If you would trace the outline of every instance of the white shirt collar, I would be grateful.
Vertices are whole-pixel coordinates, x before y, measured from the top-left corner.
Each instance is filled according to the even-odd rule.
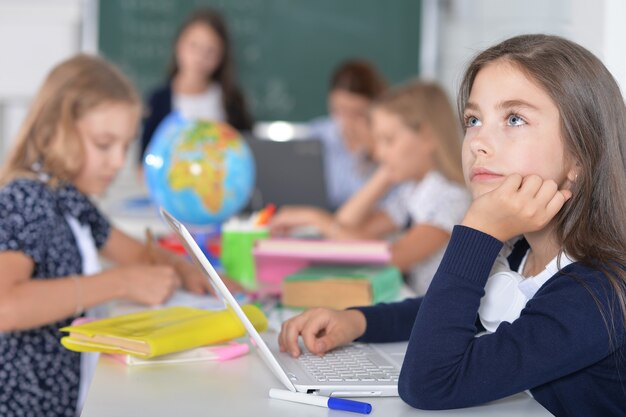
[[[534,276],[521,280],[518,285],[519,290],[526,296],[527,300],[530,300],[543,285],[561,269],[567,266],[575,261],[564,252],[559,254],[548,263],[542,272]],[[530,252],[529,250],[524,257],[518,268],[518,273],[522,272]]]
[[[99,260],[98,251],[91,231],[91,227],[87,224],[82,225],[76,218],[66,213],[65,217],[72,231],[78,246],[82,261],[82,275],[92,275],[101,272],[101,265]]]
[[[532,299],[542,286],[561,269],[576,261],[564,253],[558,255],[548,263],[542,272],[532,277],[524,278],[519,272],[510,270],[506,257],[510,252],[509,248],[505,247],[498,256],[492,269],[491,274],[485,286],[485,294],[482,298],[478,312],[482,324],[488,332],[494,332],[503,320],[511,323],[519,317],[528,300]],[[522,271],[528,255],[528,251],[517,270]]]

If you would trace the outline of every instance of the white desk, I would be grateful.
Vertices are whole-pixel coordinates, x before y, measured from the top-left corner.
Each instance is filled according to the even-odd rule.
[[[326,416],[359,416],[357,414],[269,399],[268,392],[270,388],[284,388],[266,367],[255,351],[243,357],[225,362],[202,362],[128,367],[107,357],[102,357],[99,361],[83,412],[81,417],[139,416],[162,417],[227,416],[231,417],[270,416],[301,416],[305,417]],[[520,394],[480,407],[442,411],[425,411],[413,409],[398,398],[363,398],[374,406],[371,416],[499,416],[515,417],[550,416],[551,414],[526,394]]]
[[[164,417],[227,416],[231,417],[270,416],[359,416],[357,414],[269,399],[268,394],[270,388],[284,388],[264,364],[255,351],[246,356],[222,363],[211,361],[180,364],[167,364],[129,367],[105,356],[100,357],[81,417],[137,416]],[[398,398],[370,398],[362,400],[372,403],[373,408],[371,416],[491,416],[521,417],[548,416],[552,415],[526,394],[520,394],[487,405],[466,409],[439,411],[425,411],[413,409]],[[114,209],[116,201],[107,206],[115,224],[128,233],[141,239],[145,228],[148,224],[157,233],[170,231],[153,211],[125,216]],[[136,186],[115,194],[117,198],[138,195]],[[412,295],[405,287],[400,298]]]

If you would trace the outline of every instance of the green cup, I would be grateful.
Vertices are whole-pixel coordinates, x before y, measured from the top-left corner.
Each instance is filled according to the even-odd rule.
[[[254,289],[256,286],[255,267],[254,258],[252,253],[256,240],[269,237],[269,232],[266,228],[248,229],[222,229],[220,261],[225,272],[228,277],[238,282],[247,289]]]

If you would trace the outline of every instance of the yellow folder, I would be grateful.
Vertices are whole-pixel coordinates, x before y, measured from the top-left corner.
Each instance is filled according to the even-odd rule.
[[[187,307],[170,307],[144,311],[62,328],[59,330],[71,333],[60,340],[67,349],[80,352],[126,353],[144,358],[148,358],[220,342],[243,336],[245,332],[244,326],[232,310],[211,311]],[[241,308],[258,331],[264,331],[267,327],[267,319],[262,311],[254,305],[245,305]]]

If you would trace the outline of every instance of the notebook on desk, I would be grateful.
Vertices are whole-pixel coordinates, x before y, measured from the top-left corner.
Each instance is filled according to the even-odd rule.
[[[189,254],[204,272],[218,294],[235,312],[248,332],[264,362],[285,387],[294,392],[317,393],[328,396],[398,396],[397,382],[401,366],[408,343],[366,344],[355,343],[333,351],[320,358],[307,352],[297,359],[279,351],[276,335],[265,340],[261,337],[194,240],[184,225],[161,208],[161,214],[170,227],[180,236]]]

